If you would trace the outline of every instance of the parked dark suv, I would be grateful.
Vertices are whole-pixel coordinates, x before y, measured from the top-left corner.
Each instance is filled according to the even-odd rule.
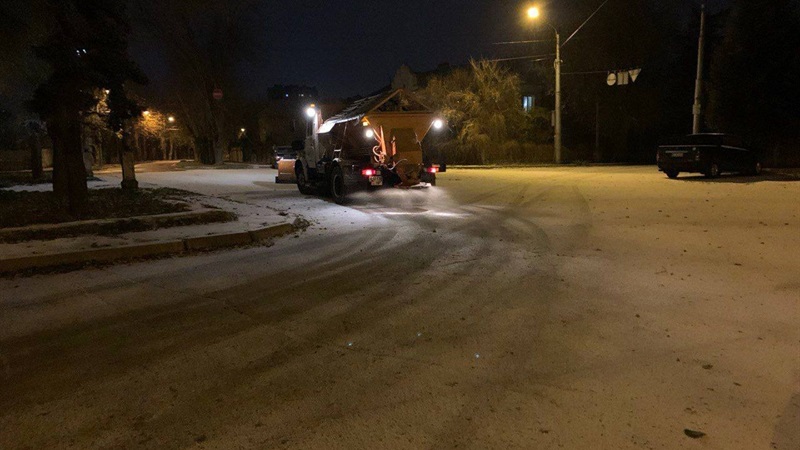
[[[740,139],[734,136],[723,134],[695,134],[672,140],[669,144],[660,146],[657,155],[658,168],[670,178],[677,178],[680,172],[701,173],[710,178],[714,178],[725,172],[733,172],[756,175],[761,173],[761,163],[757,153],[744,146]]]

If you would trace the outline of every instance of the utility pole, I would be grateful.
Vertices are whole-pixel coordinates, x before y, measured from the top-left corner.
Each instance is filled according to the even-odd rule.
[[[600,103],[599,98],[596,100],[595,119],[596,119],[595,134],[594,162],[596,163],[600,162],[601,158],[600,143]]]
[[[555,34],[556,42],[556,58],[554,63],[555,73],[555,99],[554,126],[555,130],[554,137],[554,162],[561,165],[562,159],[562,117],[561,94],[561,67],[562,63],[561,56],[561,47],[562,47],[559,30],[549,22],[545,21],[546,24],[552,28]],[[564,42],[565,46],[605,5],[611,0],[605,0]],[[529,19],[536,20],[540,18],[541,12],[537,6],[532,6],[526,10]]]
[[[562,112],[561,103],[561,50],[560,35],[556,29],[556,57],[554,65],[555,69],[555,127],[554,144],[555,150],[554,159],[556,164],[561,164],[562,160],[562,127],[561,116]]]
[[[700,32],[698,46],[698,55],[697,72],[695,86],[693,113],[693,134],[700,133],[701,129],[702,111],[701,99],[702,93],[702,84],[705,44],[706,5],[704,1],[701,7],[701,13]]]

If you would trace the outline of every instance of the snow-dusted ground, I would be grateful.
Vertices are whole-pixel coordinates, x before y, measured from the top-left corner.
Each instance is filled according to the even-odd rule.
[[[800,182],[776,178],[668,179],[650,166],[474,170],[453,170],[441,176],[437,189],[359,194],[344,208],[324,199],[300,196],[293,186],[273,185],[269,169],[140,173],[139,181],[219,195],[250,208],[267,208],[303,215],[315,224],[302,237],[280,239],[274,247],[243,249],[70,273],[0,281],[0,448],[106,447],[313,448],[641,448],[798,449],[800,439]],[[683,435],[686,428],[708,433],[698,441]]]
[[[172,187],[206,195],[206,197],[187,199],[194,209],[213,208],[223,209],[237,214],[238,221],[177,227],[115,235],[88,235],[41,241],[29,241],[14,243],[0,243],[0,257],[11,258],[71,252],[100,248],[179,240],[183,238],[250,231],[281,223],[290,223],[298,216],[268,204],[256,205],[235,200],[236,194],[253,191],[262,192],[265,186],[275,186],[274,179],[277,172],[271,169],[214,169],[179,171],[169,171],[176,161],[139,164],[137,177],[142,188]],[[122,179],[117,166],[105,171],[98,171],[95,179],[88,182],[90,189],[118,188]],[[11,190],[39,191],[52,190],[52,184],[16,185]]]

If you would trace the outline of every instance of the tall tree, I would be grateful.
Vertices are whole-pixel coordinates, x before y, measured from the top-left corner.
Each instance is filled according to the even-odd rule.
[[[3,30],[3,38],[0,42],[0,54],[4,55],[0,60],[0,124],[2,134],[8,133],[9,142],[0,142],[0,149],[28,147],[31,155],[30,163],[33,179],[39,179],[43,175],[42,166],[42,143],[45,131],[37,116],[26,107],[35,89],[48,76],[47,65],[33,54],[33,46],[40,42],[45,33],[45,24],[36,18],[41,15],[44,0],[6,0],[0,3],[0,30]]]
[[[774,162],[788,156],[777,153],[782,143],[790,138],[796,142],[798,125],[800,125],[800,82],[800,35],[797,31],[800,25],[797,2],[790,0],[736,0],[733,5],[723,41],[715,55],[712,66],[712,80],[710,96],[710,122],[717,130],[742,134],[772,151]]]
[[[126,121],[139,114],[136,104],[127,96],[125,83],[131,81],[144,84],[147,80],[128,55],[127,36],[129,32],[123,0],[48,0],[46,17],[53,21],[49,27],[52,31],[44,43],[35,49],[37,55],[51,67],[50,77],[37,88],[33,103],[34,110],[46,121],[53,146],[54,159],[53,184],[55,194],[61,198],[73,214],[80,214],[89,199],[82,153],[81,132],[82,114],[96,106],[99,99],[97,91],[108,91],[107,105],[109,110],[107,121],[113,131],[123,133]]]
[[[459,142],[465,149],[474,149],[478,154],[482,164],[498,158],[497,151],[507,140],[519,138],[526,124],[525,114],[521,106],[520,81],[517,75],[493,62],[472,60],[469,69],[458,69],[449,75],[433,77],[420,93],[423,99],[447,118],[451,128],[455,130]]]
[[[198,0],[191,2],[180,0],[132,0],[136,7],[135,18],[149,34],[141,37],[147,44],[148,51],[157,52],[165,62],[163,85],[166,89],[161,93],[180,107],[180,116],[193,138],[201,162],[208,164],[221,164],[229,142],[236,137],[241,121],[241,112],[252,87],[243,83],[239,73],[248,61],[263,58],[263,34],[257,22],[266,3],[255,0]],[[216,90],[222,91],[222,98],[213,97]]]

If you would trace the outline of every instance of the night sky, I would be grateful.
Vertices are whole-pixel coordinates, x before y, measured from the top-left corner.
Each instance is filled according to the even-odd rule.
[[[494,42],[531,38],[536,28],[524,20],[525,2],[498,0],[374,0],[364,1],[342,0],[292,0],[268,6],[263,16],[253,18],[250,25],[265,37],[265,54],[256,56],[240,69],[248,84],[252,84],[254,96],[262,94],[273,84],[302,84],[317,87],[322,97],[342,97],[367,94],[389,84],[391,78],[399,66],[406,63],[415,71],[432,70],[440,63],[463,64],[471,57],[510,57],[530,54],[534,49],[509,46],[496,46]],[[603,0],[552,0],[537,2],[562,29],[562,34],[567,35],[586,17],[570,17],[570,5],[585,4],[593,8]],[[709,0],[712,11],[721,8],[729,0]],[[602,10],[587,27],[601,26],[604,19]],[[157,68],[148,68],[148,61],[141,61],[146,70],[157,77]],[[685,0],[687,13],[698,0]],[[627,1],[660,1],[656,0],[622,0]]]

